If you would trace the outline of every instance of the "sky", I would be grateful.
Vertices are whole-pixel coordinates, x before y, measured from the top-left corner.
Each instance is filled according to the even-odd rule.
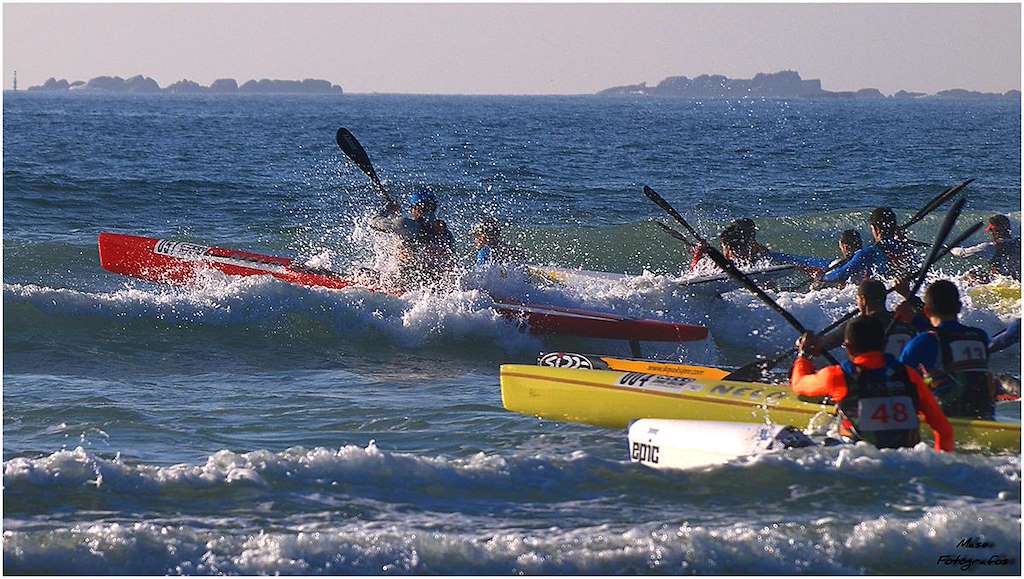
[[[932,93],[953,87],[997,93],[1021,87],[1021,6],[1014,4],[459,4],[8,4],[3,6],[3,88],[10,88],[14,69],[22,89],[51,77],[83,80],[102,75],[149,75],[163,87],[185,78],[207,85],[218,78],[326,79],[350,92],[461,94],[576,94],[645,81],[653,85],[668,76],[714,74],[746,79],[761,71],[797,70],[803,78],[819,78],[827,91],[877,88],[888,95],[901,89]]]

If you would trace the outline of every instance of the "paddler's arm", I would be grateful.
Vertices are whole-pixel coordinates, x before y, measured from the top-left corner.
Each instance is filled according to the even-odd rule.
[[[1016,318],[1004,331],[996,335],[989,343],[989,353],[995,353],[1001,351],[1020,341],[1021,323],[1021,318]]]
[[[913,369],[908,367],[907,372],[911,381],[917,388],[919,404],[918,410],[924,415],[926,421],[933,431],[935,439],[934,449],[948,452],[954,451],[954,440],[953,429],[929,387],[925,383],[920,374]]]
[[[391,233],[399,233],[403,226],[404,219],[400,216],[401,207],[395,203],[392,202],[385,205],[378,214],[371,217],[368,221],[369,228],[379,231]]]
[[[920,333],[909,341],[902,351],[899,358],[899,362],[911,368],[917,372],[923,368],[926,371],[930,371],[936,367],[939,355],[939,345],[934,335],[930,333]]]
[[[837,401],[844,398],[848,392],[841,366],[830,366],[817,371],[811,358],[818,352],[818,338],[812,334],[806,334],[800,338],[797,344],[799,354],[792,367],[790,384],[792,391],[798,395],[812,397],[828,396]]]
[[[949,250],[951,254],[958,257],[968,257],[978,255],[982,257],[990,257],[994,254],[996,246],[991,242],[984,242],[982,243],[968,247],[954,247]]]
[[[689,271],[694,271],[703,257],[704,249],[704,244],[699,244],[695,246],[693,256],[691,262]]]
[[[832,283],[845,280],[870,268],[874,263],[876,259],[876,255],[880,250],[876,247],[872,245],[858,250],[845,264],[830,272],[825,273],[821,276],[820,281]]]

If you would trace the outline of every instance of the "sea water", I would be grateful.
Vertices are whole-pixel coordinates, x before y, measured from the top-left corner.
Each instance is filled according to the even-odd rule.
[[[472,252],[467,230],[482,214],[496,215],[529,261],[645,275],[646,283],[534,288],[514,275],[496,282],[504,292],[622,314],[707,325],[711,339],[682,345],[644,345],[649,354],[703,364],[736,365],[789,348],[797,334],[775,314],[743,291],[715,297],[681,293],[665,280],[687,268],[690,253],[652,223],[667,217],[641,194],[644,183],[659,191],[710,238],[731,218],[754,217],[761,240],[778,250],[834,258],[840,229],[861,229],[872,207],[888,204],[905,219],[944,188],[974,176],[959,230],[996,212],[1008,213],[1020,232],[1020,102],[1011,101],[709,101],[581,97],[305,96],[118,96],[5,93],[3,105],[3,352],[4,568],[7,573],[103,574],[698,573],[963,573],[956,557],[987,561],[968,564],[971,573],[1020,574],[1021,467],[1018,453],[937,454],[926,448],[881,451],[868,447],[801,449],[688,472],[655,472],[627,461],[625,432],[540,420],[503,411],[497,378],[501,363],[532,363],[540,351],[629,352],[619,342],[528,336],[493,313],[488,293],[473,285],[394,296],[356,288],[340,291],[296,287],[275,280],[210,274],[187,288],[171,288],[114,275],[100,269],[95,236],[106,230],[286,255],[342,271],[387,260],[389,246],[365,228],[365,218],[382,206],[379,194],[333,142],[337,127],[348,127],[363,142],[387,187],[398,200],[419,187],[434,190],[467,266]],[[771,292],[807,326],[819,329],[854,306],[854,288],[802,290]],[[1020,304],[967,298],[964,319],[993,333],[1019,314]],[[994,370],[1019,378],[1020,347],[993,357]],[[936,275],[956,280],[980,262],[947,257]],[[910,230],[929,243],[943,217],[941,210]],[[964,547],[966,537],[990,547]]]

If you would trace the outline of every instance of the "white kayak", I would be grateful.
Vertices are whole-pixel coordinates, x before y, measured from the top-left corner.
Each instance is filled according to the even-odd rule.
[[[716,295],[739,289],[739,284],[724,273],[710,275],[673,277],[650,274],[639,276],[618,273],[584,270],[542,265],[527,265],[528,271],[533,275],[547,280],[570,285],[580,285],[598,283],[623,283],[631,285],[651,285],[663,279],[675,289],[693,293]],[[766,282],[777,280],[789,275],[798,269],[795,265],[773,265],[744,271],[757,285],[762,285]]]
[[[818,445],[810,438],[793,426],[673,419],[640,419],[633,422],[628,429],[628,443],[630,460],[658,469],[687,469],[722,464],[738,458],[788,448],[797,448]]]

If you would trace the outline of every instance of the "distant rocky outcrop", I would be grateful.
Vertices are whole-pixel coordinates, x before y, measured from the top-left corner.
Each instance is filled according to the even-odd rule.
[[[27,89],[30,91],[65,91],[69,90],[70,86],[69,82],[65,79],[58,80],[52,77],[45,81],[42,85],[32,86]]]
[[[195,82],[185,79],[183,79],[170,85],[163,90],[167,92],[176,93],[199,93],[208,91],[209,89]]]
[[[867,88],[851,91],[829,91],[823,89],[819,79],[803,79],[797,71],[787,70],[773,73],[760,73],[749,79],[731,79],[721,75],[701,75],[691,79],[685,76],[667,77],[655,86],[648,86],[646,82],[609,88],[598,92],[601,96],[643,95],[703,99],[780,98],[878,99],[888,98],[879,89]],[[899,99],[922,98],[970,99],[991,98],[1020,98],[1020,91],[1012,90],[1005,93],[984,93],[956,89],[940,92],[930,97],[924,93],[900,91],[890,97]]]
[[[899,99],[912,99],[926,96],[926,93],[916,92],[910,92],[903,90],[901,90],[896,93],[892,95],[892,98]]]
[[[237,88],[240,93],[279,94],[328,94],[333,93],[342,94],[342,88],[336,85],[332,85],[328,81],[315,79],[306,79],[301,81],[261,79],[257,81],[251,79]]]
[[[1004,93],[993,93],[973,91],[962,89],[951,89],[937,92],[932,98],[953,99],[980,99],[999,98],[1020,99],[1021,93],[1017,90],[1011,90]]]
[[[685,76],[668,77],[653,87],[649,87],[644,83],[611,88],[600,91],[599,95],[641,94],[646,95],[712,99],[735,98],[784,98],[824,96],[829,93],[821,89],[821,81],[816,79],[805,80],[795,71],[782,71],[775,73],[760,73],[751,79],[731,79],[722,75],[701,75],[692,79]]]
[[[238,91],[238,85],[235,79],[231,78],[224,78],[222,79],[218,79],[213,82],[209,88],[211,92],[220,93],[234,93]]]
[[[162,92],[183,94],[200,93],[229,94],[239,93],[258,94],[343,94],[342,87],[321,79],[289,80],[264,79],[247,81],[240,87],[236,80],[229,78],[217,79],[208,87],[187,79],[183,79],[163,88],[152,78],[141,75],[136,75],[126,79],[116,76],[101,76],[91,79],[87,82],[77,81],[68,84],[68,80],[51,78],[39,86],[29,87],[29,91],[62,91],[73,90],[85,92],[116,93],[158,93]]]

